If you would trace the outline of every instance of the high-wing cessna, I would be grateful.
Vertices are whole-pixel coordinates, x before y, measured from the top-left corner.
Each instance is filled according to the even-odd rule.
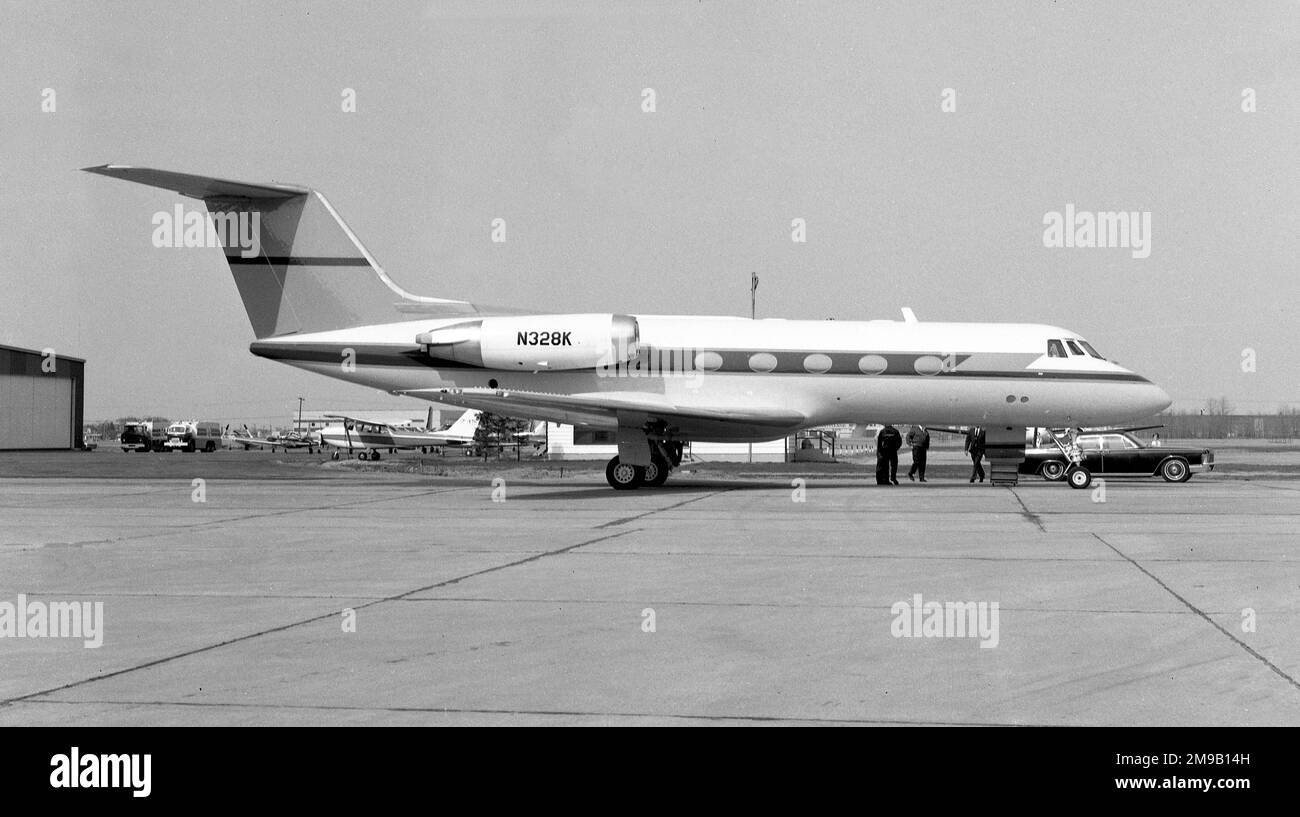
[[[937,425],[982,425],[995,480],[1013,481],[1024,452],[1026,426],[1066,428],[1124,422],[1158,413],[1172,402],[1158,385],[1106,359],[1073,330],[1038,324],[919,322],[906,311],[904,321],[822,321],[624,314],[530,314],[411,294],[394,283],[320,193],[302,186],[255,184],[121,165],[104,165],[87,171],[169,190],[204,202],[210,215],[184,215],[185,243],[221,243],[256,337],[249,350],[256,355],[347,381],[470,409],[612,431],[619,450],[605,468],[609,484],[619,490],[664,483],[687,441],[765,441],[826,424],[867,421]],[[1085,470],[1068,484],[1085,487]]]
[[[359,459],[380,460],[380,449],[424,449],[437,446],[464,446],[473,442],[480,412],[472,410],[466,411],[445,431],[432,430],[432,408],[423,427],[408,425],[396,425],[383,421],[343,415],[325,415],[328,419],[339,420],[337,424],[328,426],[319,431],[323,444],[349,452],[356,451]],[[331,458],[339,460],[340,452],[334,451]]]

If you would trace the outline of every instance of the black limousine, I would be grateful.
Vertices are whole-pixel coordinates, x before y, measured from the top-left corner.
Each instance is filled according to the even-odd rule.
[[[1095,476],[1161,477],[1168,482],[1185,482],[1196,472],[1213,471],[1215,454],[1210,449],[1166,446],[1145,446],[1127,431],[1097,431],[1080,433],[1075,440],[1083,456],[1081,465]],[[1062,450],[1049,441],[1049,445],[1027,449],[1018,473],[1030,475],[1036,474],[1054,482],[1065,478],[1070,464]]]

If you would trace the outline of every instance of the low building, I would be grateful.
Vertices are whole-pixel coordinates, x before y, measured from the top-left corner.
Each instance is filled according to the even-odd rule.
[[[84,447],[84,360],[59,354],[49,349],[43,351],[0,345],[0,450],[64,450]]]

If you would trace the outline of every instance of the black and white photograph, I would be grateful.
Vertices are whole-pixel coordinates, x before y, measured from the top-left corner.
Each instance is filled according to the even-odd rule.
[[[1300,6],[1293,2],[588,2],[39,2],[0,4],[0,727],[336,727],[991,726],[1210,728],[1300,726],[1300,159]],[[1231,740],[1113,748],[1097,787],[1249,789],[1250,747]],[[83,744],[48,759],[51,787],[148,788],[133,757],[120,776]],[[1219,764],[1201,781],[1178,773],[1203,761]]]

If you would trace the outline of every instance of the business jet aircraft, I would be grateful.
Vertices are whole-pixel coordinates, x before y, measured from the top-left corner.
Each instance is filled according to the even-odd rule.
[[[220,240],[255,334],[251,353],[338,379],[469,409],[613,431],[619,452],[606,467],[607,481],[616,489],[663,485],[687,441],[757,442],[785,437],[797,430],[842,422],[880,422],[983,426],[994,478],[1014,483],[1016,466],[1024,457],[1025,427],[1071,428],[1124,422],[1159,412],[1172,402],[1166,393],[1145,378],[1104,358],[1075,331],[1039,324],[920,322],[905,309],[903,321],[821,321],[623,314],[530,314],[409,293],[394,283],[319,192],[296,185],[247,183],[123,165],[104,165],[86,171],[161,188],[204,201],[210,214],[206,229]],[[1077,463],[1069,485],[1085,488],[1091,477]],[[253,242],[234,237],[251,224]],[[200,246],[205,224],[196,222]]]
[[[341,421],[320,430],[320,438],[324,444],[350,452],[358,450],[358,459],[380,460],[380,449],[424,449],[437,446],[463,446],[473,442],[480,412],[472,410],[466,411],[445,431],[432,430],[432,407],[423,427],[391,424],[383,421],[343,415],[324,415],[329,419]],[[339,451],[334,451],[331,458],[340,459]]]

